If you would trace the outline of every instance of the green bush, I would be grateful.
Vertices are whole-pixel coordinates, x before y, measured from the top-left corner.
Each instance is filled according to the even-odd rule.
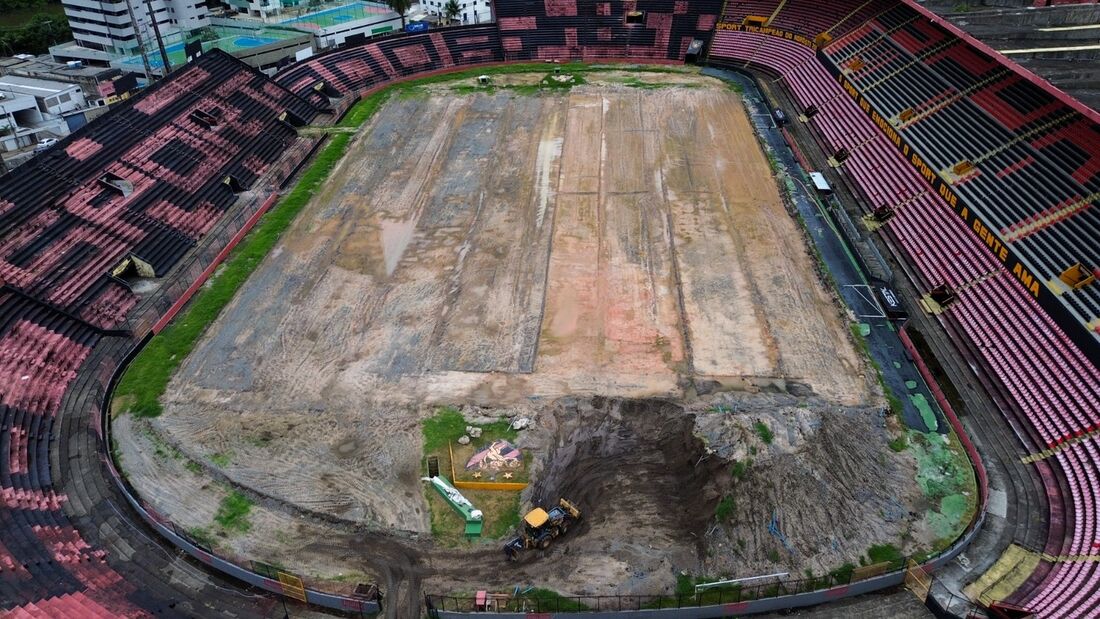
[[[829,574],[836,584],[850,582],[851,578],[856,566],[851,563],[846,562],[840,567],[829,572]]]
[[[903,434],[889,442],[888,445],[891,450],[895,452],[901,452],[905,450],[908,446],[908,441],[906,435]]]
[[[745,461],[733,460],[731,466],[731,476],[739,480],[744,478],[752,464],[751,458]]]
[[[57,15],[43,12],[34,14],[22,27],[0,30],[0,45],[5,50],[11,50],[17,53],[43,54],[48,52],[50,46],[72,39],[71,32],[67,20],[64,15]],[[43,9],[46,4],[42,3]]]
[[[715,511],[715,517],[720,522],[728,522],[733,515],[735,510],[735,500],[731,495],[727,495],[720,500]]]
[[[754,422],[754,429],[762,441],[766,444],[770,445],[773,441],[774,435],[770,428],[766,424],[761,421]]]
[[[252,503],[246,496],[234,490],[229,492],[222,500],[214,517],[215,522],[227,531],[247,532],[251,526],[247,519]]]
[[[891,544],[880,544],[871,546],[868,550],[867,554],[871,564],[886,562],[894,563],[899,562],[904,558],[899,549]]]

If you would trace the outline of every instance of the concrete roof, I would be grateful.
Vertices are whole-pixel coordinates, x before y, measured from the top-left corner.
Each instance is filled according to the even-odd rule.
[[[10,75],[0,76],[0,89],[21,94],[31,95],[37,97],[47,97],[80,88],[76,84]]]

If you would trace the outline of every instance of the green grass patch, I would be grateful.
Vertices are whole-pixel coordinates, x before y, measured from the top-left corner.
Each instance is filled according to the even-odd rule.
[[[895,452],[901,452],[905,450],[908,446],[908,440],[906,435],[902,434],[888,443],[890,449]]]
[[[879,381],[883,389],[885,397],[888,403],[890,413],[894,415],[901,415],[904,409],[902,400],[896,396],[892,389],[886,384],[882,378],[881,372],[878,373]]]
[[[160,459],[180,459],[184,456],[176,447],[167,443],[163,437],[152,428],[145,425],[141,430],[142,434],[149,440],[153,447],[154,455]]]
[[[192,460],[188,460],[184,465],[185,469],[196,475],[201,475],[203,471],[202,466],[198,463]]]
[[[860,353],[865,357],[869,359],[871,358],[869,347],[866,340],[866,335],[864,332],[866,325],[862,323],[850,323],[850,329],[855,343]]]
[[[891,544],[878,544],[872,546],[868,549],[867,554],[870,564],[875,564],[885,562],[889,562],[893,563],[900,562],[904,557],[899,549],[895,546]]]
[[[468,424],[459,410],[448,406],[437,409],[436,415],[425,420],[422,425],[422,431],[424,438],[424,450],[426,454],[430,455],[436,452],[446,452],[448,444],[456,441],[466,433],[466,427],[473,424]],[[482,431],[482,437],[473,440],[470,444],[486,444],[494,440],[501,439],[513,441],[517,438],[519,432],[510,427],[510,421],[501,420],[488,424],[477,425]]]
[[[441,407],[434,416],[425,420],[422,425],[422,431],[424,439],[424,451],[428,453],[437,452],[446,449],[448,443],[455,441],[464,434],[467,424],[461,413],[453,407]]]
[[[209,549],[213,549],[214,545],[214,538],[208,528],[204,527],[193,527],[187,530],[188,536],[196,543]]]
[[[744,478],[752,464],[752,460],[748,459],[744,461],[734,459],[732,462],[730,472],[732,477],[739,480]]]
[[[213,464],[220,468],[224,468],[231,464],[232,452],[219,452],[211,455],[210,459]]]
[[[252,527],[247,518],[253,504],[248,497],[235,490],[231,490],[222,500],[217,511],[214,516],[214,521],[228,532],[246,532]]]
[[[589,607],[577,600],[571,599],[549,589],[535,588],[520,596],[528,600],[528,608],[543,612],[551,611],[555,612],[562,611],[583,611],[590,610]]]
[[[720,522],[728,522],[734,514],[736,507],[734,497],[730,495],[726,495],[719,502],[716,507],[715,514],[715,518]]]
[[[835,583],[845,583],[850,582],[853,573],[857,566],[847,562],[835,569],[829,572],[829,575]]]
[[[761,440],[766,444],[770,445],[774,439],[774,435],[771,429],[763,421],[756,421],[753,426],[755,431]]]

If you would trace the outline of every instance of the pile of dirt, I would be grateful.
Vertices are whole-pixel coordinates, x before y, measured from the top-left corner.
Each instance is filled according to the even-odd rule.
[[[727,506],[714,517],[706,536],[707,551],[703,570],[710,575],[741,577],[787,571],[800,578],[807,570],[820,575],[849,563],[858,566],[872,545],[890,544],[907,554],[931,542],[915,527],[923,500],[919,489],[913,482],[917,466],[910,453],[896,453],[887,446],[891,438],[885,413],[879,408],[843,407],[821,403],[811,404],[783,395],[747,398],[737,394],[722,394],[706,413],[697,414],[697,428],[711,450],[729,465],[722,491]]]

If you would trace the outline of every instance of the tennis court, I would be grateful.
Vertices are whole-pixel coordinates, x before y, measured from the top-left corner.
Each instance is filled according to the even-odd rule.
[[[295,12],[301,11],[302,14],[279,22],[282,24],[301,28],[320,29],[358,20],[381,16],[393,12],[388,7],[382,4],[358,1],[309,13],[304,12],[310,9],[296,9]]]
[[[211,28],[219,38],[203,42],[203,50],[221,49],[230,53],[274,43],[278,41],[303,35],[305,33],[283,28],[269,28],[251,29],[216,26]],[[185,43],[181,40],[164,46],[172,67],[180,66],[186,62]],[[150,66],[154,69],[162,69],[163,63],[159,51],[154,42],[146,41],[145,46]],[[121,62],[127,69],[140,71],[144,65],[140,54],[124,58]]]

